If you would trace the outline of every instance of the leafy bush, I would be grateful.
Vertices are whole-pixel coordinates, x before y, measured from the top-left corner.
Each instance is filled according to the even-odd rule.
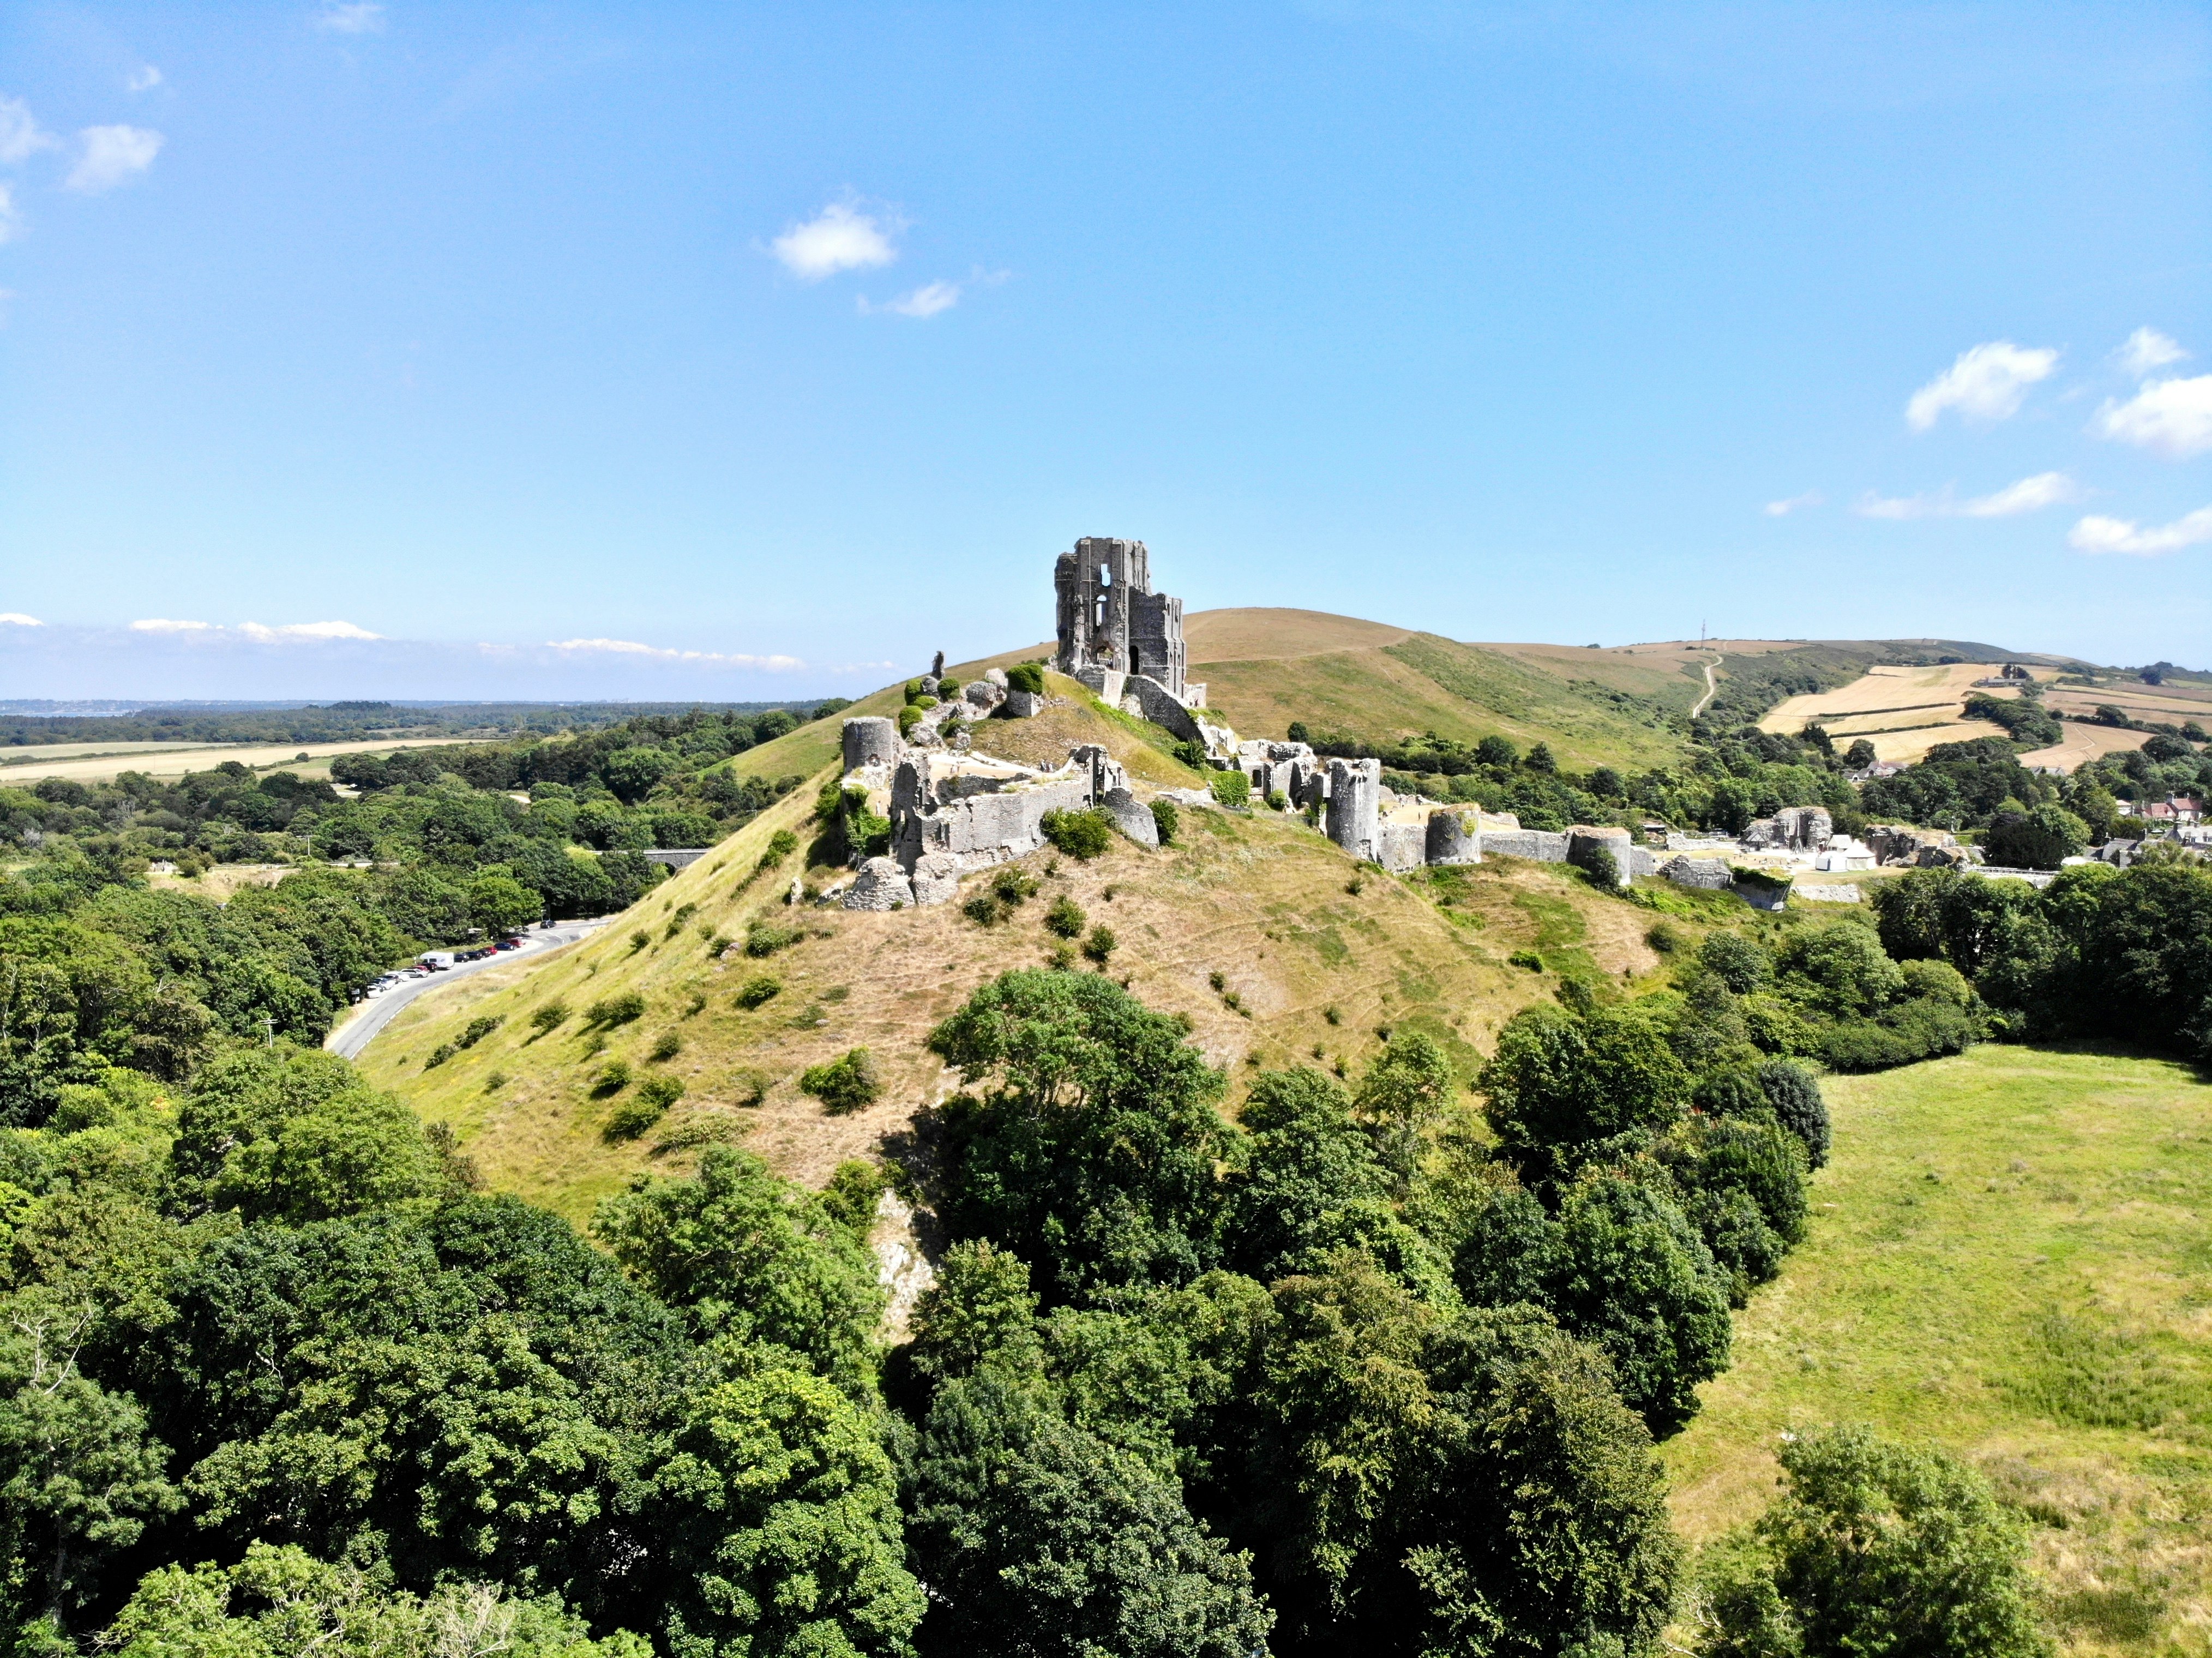
[[[565,1002],[556,999],[533,1010],[528,1023],[541,1035],[549,1034],[567,1020],[570,1014],[570,1010]]]
[[[1763,988],[1772,978],[1773,963],[1767,951],[1757,943],[1733,932],[1716,931],[1707,935],[1698,948],[1699,964],[1719,977],[1730,991],[1742,996]]]
[[[746,981],[737,992],[734,1000],[737,1006],[748,1011],[757,1009],[779,994],[784,987],[781,977],[772,975],[758,975]]]
[[[800,1090],[821,1101],[826,1109],[836,1115],[859,1110],[874,1102],[881,1094],[881,1081],[868,1048],[862,1047],[850,1050],[838,1060],[809,1068],[802,1073],[799,1084]]]
[[[922,719],[921,709],[909,704],[901,708],[896,717],[897,726],[902,737],[908,735]]]
[[[663,1111],[684,1096],[687,1086],[682,1078],[662,1073],[647,1078],[639,1085],[637,1098]]]
[[[593,1094],[602,1096],[618,1092],[628,1086],[632,1078],[631,1068],[626,1061],[618,1059],[609,1061],[598,1074],[594,1081]]]
[[[1031,662],[1019,664],[1005,671],[1008,690],[1042,695],[1045,691],[1044,671],[1041,664]]]
[[[1000,902],[1011,909],[1037,892],[1037,882],[1018,867],[1009,865],[1001,867],[992,879],[991,890]]]
[[[939,680],[937,689],[939,696],[945,701],[950,701],[957,696],[963,688],[962,682],[950,677],[946,677]]]
[[[770,837],[756,866],[757,870],[765,871],[777,867],[798,848],[798,837],[793,831],[786,829],[775,831]]]
[[[631,1023],[641,1017],[647,1010],[646,999],[641,993],[631,990],[594,1001],[586,1011],[586,1025],[597,1028],[609,1028]]]
[[[803,936],[800,929],[757,919],[749,923],[744,945],[744,954],[751,958],[764,958],[800,942]]]
[[[1179,815],[1175,802],[1164,799],[1154,799],[1150,807],[1160,845],[1166,846],[1173,844],[1179,825]]]
[[[504,1022],[504,1015],[483,1015],[472,1019],[456,1040],[457,1045],[464,1048],[471,1048],[497,1029]]]
[[[1102,969],[1117,946],[1118,940],[1111,929],[1102,923],[1092,928],[1081,947],[1084,957]]]
[[[1619,864],[1612,853],[1603,846],[1591,846],[1583,850],[1577,865],[1588,883],[1601,891],[1614,892],[1620,890],[1621,884]]]
[[[641,1094],[621,1102],[610,1114],[602,1132],[604,1139],[610,1142],[621,1142],[635,1139],[650,1130],[665,1114],[665,1106],[647,1101]]]
[[[1509,965],[1539,973],[1545,971],[1545,963],[1540,955],[1534,950],[1524,948],[1513,950],[1507,958]]]
[[[987,891],[970,896],[962,906],[963,914],[970,920],[987,927],[998,926],[1005,918],[1004,909],[995,895]]]
[[[1778,1123],[1804,1143],[1811,1167],[1819,1168],[1826,1162],[1830,1144],[1830,1120],[1817,1078],[1804,1067],[1786,1059],[1771,1059],[1761,1064],[1757,1073],[1759,1084]]]
[[[1047,930],[1060,938],[1072,940],[1080,936],[1086,923],[1085,913],[1071,896],[1062,895],[1046,911],[1043,923]]]
[[[1237,809],[1248,807],[1251,798],[1250,778],[1243,771],[1224,771],[1212,774],[1209,783],[1210,790],[1214,799],[1226,808]]]
[[[427,1057],[424,1063],[426,1069],[437,1067],[447,1062],[459,1051],[455,1044],[446,1042],[436,1046]]]
[[[655,1042],[648,1055],[650,1061],[659,1062],[673,1059],[682,1053],[684,1045],[682,1038],[677,1032],[671,1030],[663,1033]]]
[[[1645,933],[1645,943],[1656,953],[1663,956],[1673,954],[1680,950],[1686,941],[1684,935],[1669,923],[1662,920],[1653,925]]]
[[[2045,804],[2025,812],[2000,812],[1992,819],[1982,841],[1986,857],[1991,864],[2003,866],[2057,870],[2065,858],[2079,854],[2089,841],[2089,827],[2081,818],[2058,805]]]
[[[1983,1477],[1940,1450],[1882,1441],[1866,1428],[1832,1428],[1799,1438],[1786,1435],[1778,1452],[1789,1488],[1760,1520],[1715,1546],[1702,1562],[1710,1633],[1704,1649],[1712,1658],[1776,1658],[1784,1654],[1905,1653],[1994,1658],[2043,1658],[2051,1649],[2035,1621],[2024,1526],[1998,1502]]]
[[[1079,811],[1056,810],[1045,812],[1040,826],[1046,838],[1056,849],[1081,861],[1089,861],[1104,853],[1110,844],[1113,829],[1112,820],[1103,811],[1093,809]]]

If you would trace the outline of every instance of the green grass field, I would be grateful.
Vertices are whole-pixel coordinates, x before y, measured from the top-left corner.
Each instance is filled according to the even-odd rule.
[[[2201,1653],[2212,1649],[2212,1086],[2185,1066],[2108,1052],[1984,1046],[1960,1057],[1826,1084],[1836,1125],[1835,1159],[1816,1181],[1811,1236],[1737,1321],[1735,1368],[1706,1388],[1702,1415],[1666,1447],[1678,1524],[1695,1541],[1758,1513],[1774,1488],[1773,1447],[1782,1431],[1833,1421],[1869,1422],[1887,1434],[1933,1440],[1972,1460],[2035,1520],[2035,1558],[2053,1628],[2072,1653]]]

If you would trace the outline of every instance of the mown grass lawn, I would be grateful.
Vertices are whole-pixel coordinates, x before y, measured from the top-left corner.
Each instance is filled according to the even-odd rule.
[[[1698,1541],[1759,1512],[1773,1490],[1778,1436],[1822,1422],[1851,1421],[1940,1443],[1978,1463],[2035,1522],[2035,1554],[2054,1631],[2078,1654],[2212,1651],[2212,1084],[2185,1066],[2110,1051],[1985,1046],[1957,1058],[1826,1084],[1835,1124],[1835,1160],[1816,1178],[1812,1232],[1781,1275],[1738,1316],[1735,1367],[1705,1389],[1702,1415],[1666,1447],[1678,1525]]]

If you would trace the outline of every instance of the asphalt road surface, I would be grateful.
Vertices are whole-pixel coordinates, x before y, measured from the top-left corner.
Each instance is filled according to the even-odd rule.
[[[352,1017],[326,1036],[325,1048],[348,1060],[355,1059],[404,1006],[421,996],[471,975],[536,957],[561,945],[574,943],[607,924],[610,918],[558,922],[551,928],[528,931],[520,950],[498,953],[480,961],[460,963],[443,971],[404,982],[376,998],[356,1005]]]

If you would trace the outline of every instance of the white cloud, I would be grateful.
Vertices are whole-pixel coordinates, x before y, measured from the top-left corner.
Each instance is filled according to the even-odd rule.
[[[955,307],[959,302],[963,284],[939,279],[879,305],[873,304],[862,295],[857,305],[863,315],[886,313],[923,320]]]
[[[2008,517],[2078,500],[2081,493],[2078,485],[2064,473],[2053,471],[2024,478],[1990,495],[1960,501],[1948,486],[1937,494],[1887,499],[1869,491],[1854,509],[1862,517],[1896,520],[1929,518],[1993,518]]]
[[[40,149],[58,148],[58,141],[40,128],[23,100],[0,97],[0,163],[19,164]]]
[[[194,632],[212,629],[215,624],[201,621],[152,618],[131,621],[128,625],[132,631],[161,633]]]
[[[2212,450],[2212,375],[2149,380],[2127,402],[2108,401],[2092,422],[2091,429],[2100,435],[2134,444],[2172,459],[2182,459]]]
[[[2132,521],[2097,515],[2084,516],[2076,525],[2069,537],[2069,545],[2081,552],[2098,555],[2114,554],[2154,556],[2212,540],[2212,506],[2190,513],[2170,525],[2145,529]]]
[[[1916,430],[1929,430],[1946,409],[1955,409],[1969,421],[1990,422],[2007,418],[2017,412],[2030,386],[2048,377],[2054,370],[2060,353],[2051,349],[2023,349],[2007,340],[1980,343],[1960,355],[1951,367],[1914,393],[1906,407],[1907,423]]]
[[[38,619],[24,613],[0,612],[0,625],[7,625],[27,627],[40,627],[46,625]]]
[[[1766,516],[1784,517],[1796,511],[1825,504],[1825,495],[1816,489],[1792,497],[1766,502],[1763,509]]]
[[[2123,370],[2139,380],[2156,368],[2185,359],[2191,355],[2172,338],[2154,329],[2146,326],[2136,329],[2114,355]]]
[[[384,637],[344,621],[330,621],[271,627],[250,622],[240,624],[238,631],[258,641],[376,641]]]
[[[547,648],[568,652],[635,655],[670,661],[724,663],[740,667],[773,671],[803,669],[806,665],[799,659],[785,655],[756,656],[658,647],[636,641],[604,638],[580,639],[547,642]]]
[[[161,84],[163,80],[162,73],[155,66],[147,64],[126,78],[126,88],[132,93],[144,92]]]
[[[12,185],[0,181],[0,243],[4,243],[20,234],[21,218],[15,204]]]
[[[787,269],[807,282],[817,281],[842,270],[880,266],[894,262],[898,254],[890,238],[904,227],[900,221],[865,213],[850,204],[832,203],[812,220],[792,227],[771,242],[771,252]]]
[[[83,146],[79,161],[65,181],[69,188],[94,192],[107,190],[149,167],[167,141],[160,132],[122,125],[87,127],[79,133]]]
[[[316,17],[315,27],[329,31],[349,34],[362,34],[382,32],[385,27],[385,6],[375,0],[337,0]]]

